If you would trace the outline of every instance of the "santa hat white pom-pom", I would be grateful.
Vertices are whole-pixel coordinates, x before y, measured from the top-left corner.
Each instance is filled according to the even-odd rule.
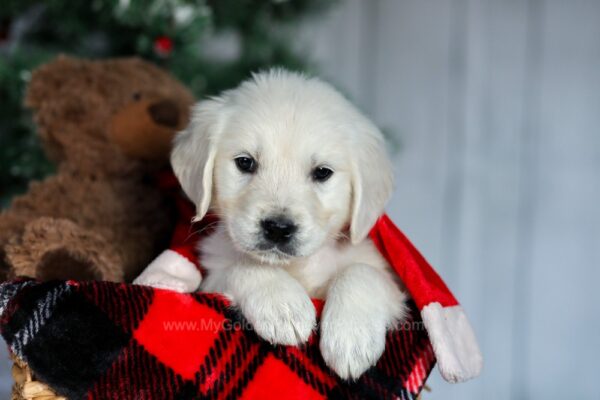
[[[444,307],[439,302],[432,302],[421,309],[421,315],[431,341],[433,349],[437,359],[439,370],[443,378],[449,382],[456,383],[471,379],[479,375],[483,366],[483,359],[473,331],[464,311],[460,305]]]

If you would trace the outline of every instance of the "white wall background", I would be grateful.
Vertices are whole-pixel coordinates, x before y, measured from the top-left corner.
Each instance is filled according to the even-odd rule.
[[[467,310],[477,332],[485,358],[485,370],[480,379],[456,386],[442,382],[436,370],[429,381],[433,391],[423,399],[600,399],[597,364],[600,357],[600,299],[596,294],[600,273],[600,0],[345,0],[328,15],[303,26],[298,44],[316,59],[324,76],[339,86],[381,126],[399,139],[401,147],[395,158],[397,188],[388,212],[437,268]]]
[[[7,399],[11,398],[11,393],[12,377],[11,372],[12,364],[10,361],[7,347],[3,341],[1,346],[0,344],[0,399]]]

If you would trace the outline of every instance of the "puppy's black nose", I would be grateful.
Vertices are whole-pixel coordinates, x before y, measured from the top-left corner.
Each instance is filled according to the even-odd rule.
[[[265,239],[276,244],[284,244],[289,242],[298,228],[290,219],[283,217],[275,217],[262,220],[261,225]]]

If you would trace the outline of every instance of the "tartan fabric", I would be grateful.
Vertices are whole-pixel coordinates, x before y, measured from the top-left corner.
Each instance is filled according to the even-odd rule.
[[[416,398],[435,362],[432,348],[415,306],[409,320],[388,335],[386,350],[378,363],[355,382],[342,382],[324,364],[319,351],[317,333],[313,335],[307,344],[300,347],[273,346],[257,337],[242,316],[219,295],[202,293],[184,294],[128,284],[101,282],[36,282],[29,279],[0,284],[0,329],[11,351],[28,363],[38,379],[48,384],[61,394],[71,399],[257,399],[385,398],[412,399]],[[318,310],[323,303],[315,302]]]

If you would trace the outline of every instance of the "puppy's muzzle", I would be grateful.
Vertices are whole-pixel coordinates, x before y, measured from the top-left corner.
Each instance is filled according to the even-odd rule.
[[[278,216],[276,217],[268,218],[261,221],[261,226],[264,239],[270,243],[277,245],[284,245],[289,243],[298,229],[298,226],[291,220],[283,216]]]

